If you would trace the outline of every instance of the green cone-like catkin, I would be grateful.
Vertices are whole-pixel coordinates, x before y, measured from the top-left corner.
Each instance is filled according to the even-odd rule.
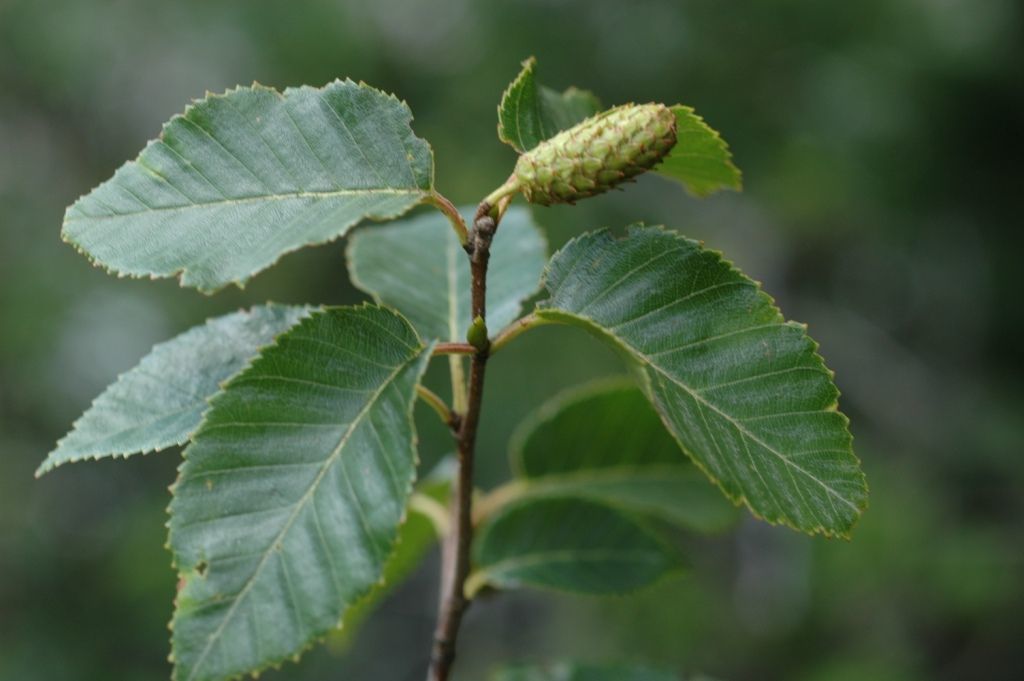
[[[665,104],[641,104],[630,104],[619,106],[587,119],[543,142],[519,158],[514,173],[520,189],[528,201],[543,205],[572,202],[602,193],[625,181],[650,169],[661,161],[676,143],[676,116]]]

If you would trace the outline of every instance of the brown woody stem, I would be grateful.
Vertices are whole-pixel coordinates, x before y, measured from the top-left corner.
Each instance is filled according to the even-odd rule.
[[[467,407],[457,431],[458,449],[458,472],[452,495],[451,508],[452,516],[451,531],[446,538],[443,548],[441,586],[438,618],[427,681],[447,681],[455,658],[457,637],[462,618],[470,602],[465,593],[464,586],[470,571],[470,550],[473,529],[472,516],[473,474],[475,445],[482,400],[485,370],[490,352],[486,343],[478,349],[474,348],[471,361]],[[487,319],[485,306],[488,264],[491,244],[497,225],[491,205],[484,201],[479,207],[466,249],[470,256],[472,318]],[[500,211],[495,212],[500,219]]]

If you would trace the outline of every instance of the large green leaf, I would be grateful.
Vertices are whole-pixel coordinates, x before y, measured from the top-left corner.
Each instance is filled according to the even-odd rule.
[[[511,451],[512,466],[518,476],[513,482],[500,488],[488,498],[498,501],[540,496],[574,496],[645,514],[704,531],[721,530],[735,519],[735,510],[692,464],[679,455],[679,447],[639,389],[625,381],[603,381],[570,391],[545,403],[520,426],[512,440]]]
[[[467,581],[467,590],[472,592],[486,585],[508,588],[531,586],[594,594],[612,594],[629,592],[650,584],[680,568],[679,558],[671,548],[631,515],[602,504],[572,497],[552,498],[525,499],[506,506],[482,525],[472,548],[476,570]]]
[[[467,257],[445,217],[434,211],[393,224],[357,231],[351,239],[347,251],[348,265],[353,283],[379,300],[400,310],[425,338],[454,341],[462,341],[470,324],[470,271]],[[526,208],[513,207],[508,210],[495,236],[489,267],[487,299],[487,320],[489,329],[495,331],[515,320],[521,310],[522,302],[538,289],[546,258],[546,242]],[[476,208],[463,208],[468,220]]]
[[[599,100],[590,92],[571,87],[560,93],[539,83],[536,78],[536,59],[532,57],[523,62],[523,69],[503,94],[498,110],[498,134],[500,139],[522,153],[530,150],[541,142],[599,112],[601,108]]]
[[[541,303],[537,313],[543,319],[582,326],[614,345],[631,361],[649,398],[685,452],[735,501],[743,502],[760,517],[812,533],[846,536],[866,505],[867,485],[852,450],[847,418],[837,410],[838,390],[803,325],[786,322],[768,295],[715,252],[703,249],[698,243],[662,229],[633,226],[625,239],[615,239],[607,230],[580,236],[552,257],[545,279],[551,298]]]
[[[416,471],[412,411],[416,387],[430,354],[407,321],[386,309],[366,306],[317,312],[281,336],[217,395],[187,450],[170,506],[170,544],[181,580],[173,626],[174,678],[183,681],[236,677],[293,656],[338,624],[344,611],[378,584],[398,533]]]
[[[722,189],[742,189],[742,179],[740,170],[733,164],[728,146],[721,136],[688,106],[676,105],[671,107],[677,118],[677,142],[668,155],[654,170],[662,175],[681,182],[687,190],[696,196],[703,197]]]
[[[410,109],[392,96],[351,81],[337,81],[322,88],[291,88],[281,93],[263,86],[242,87],[197,101],[165,125],[159,138],[151,142],[136,160],[123,165],[112,178],[73,204],[66,213],[62,236],[103,267],[123,275],[161,277],[180,275],[182,284],[210,292],[233,282],[239,285],[289,251],[338,238],[362,218],[381,220],[397,217],[424,199],[432,188],[433,160],[429,144],[412,134]]]
[[[132,369],[125,373],[102,393],[39,467],[37,476],[67,462],[156,451],[185,443],[199,424],[208,398],[217,392],[221,383],[242,369],[260,349],[307,314],[308,308],[270,305],[213,319],[157,346]]]
[[[516,665],[507,667],[499,671],[494,677],[494,681],[679,681],[680,677],[676,674],[639,665],[626,663],[597,665],[581,663],[561,662],[542,666]]]

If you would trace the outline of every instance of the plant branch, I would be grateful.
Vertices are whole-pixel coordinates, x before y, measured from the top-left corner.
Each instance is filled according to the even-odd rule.
[[[438,619],[435,631],[428,681],[448,681],[456,651],[456,642],[462,618],[470,602],[465,593],[465,583],[470,571],[470,550],[473,529],[472,516],[473,474],[476,438],[482,402],[485,371],[490,349],[486,342],[473,351],[470,369],[468,403],[458,433],[458,474],[452,494],[452,530],[446,538],[443,551],[441,585]],[[471,276],[471,317],[486,319],[486,300],[487,272],[491,243],[498,224],[491,215],[492,206],[485,201],[478,208],[471,237],[466,248],[470,258]]]

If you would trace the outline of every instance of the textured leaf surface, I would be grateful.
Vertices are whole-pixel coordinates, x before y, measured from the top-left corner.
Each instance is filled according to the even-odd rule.
[[[442,537],[438,520],[443,519],[447,522],[447,507],[450,491],[450,479],[429,478],[419,483],[410,500],[405,520],[401,526],[391,555],[385,564],[381,582],[376,585],[369,594],[345,611],[343,628],[330,637],[330,645],[335,650],[347,648],[353,641],[362,624],[393,591],[413,574],[428,553]]]
[[[733,163],[728,146],[718,133],[704,122],[691,107],[676,105],[671,107],[677,118],[677,142],[666,158],[654,169],[661,175],[681,182],[688,191],[700,198],[723,189],[739,190],[742,186],[741,172]]]
[[[550,665],[542,666],[517,665],[508,667],[498,672],[494,677],[494,681],[681,681],[679,676],[669,672],[632,664],[616,664],[596,665],[566,662],[562,662]]]
[[[604,381],[571,391],[544,404],[518,428],[511,445],[512,465],[518,480],[506,488],[518,496],[575,496],[658,517],[671,522],[705,531],[719,530],[729,525],[735,518],[735,510],[692,464],[680,455],[679,446],[668,432],[642,392],[631,383]]]
[[[392,96],[352,81],[337,81],[322,88],[291,88],[282,93],[256,84],[199,100],[166,124],[159,138],[150,143],[136,160],[123,165],[112,178],[73,204],[66,213],[62,236],[101,265],[122,275],[160,277],[180,275],[182,284],[210,292],[233,282],[241,284],[289,251],[338,238],[362,218],[384,220],[400,215],[422,200],[432,187],[433,161],[429,144],[412,134],[410,109]]]
[[[532,57],[524,62],[521,72],[504,93],[498,109],[498,134],[500,139],[522,153],[530,150],[541,142],[595,114],[601,110],[600,102],[592,93],[572,87],[560,93],[539,83],[536,78],[536,60]]]
[[[430,355],[410,326],[394,312],[366,305],[360,308],[336,308],[316,313],[280,337],[217,395],[186,452],[170,509],[170,544],[181,579],[173,625],[175,680],[219,679],[239,676],[296,655],[314,639],[337,625],[344,611],[378,584],[398,533],[415,474],[414,432],[411,417],[416,385]]]
[[[470,323],[470,273],[468,260],[446,218],[437,212],[426,214],[389,225],[359,231],[354,234],[347,249],[350,274],[356,286],[373,295],[376,299],[401,311],[425,338],[462,342]],[[546,242],[526,208],[513,207],[508,210],[495,236],[489,266],[487,300],[487,320],[489,331],[495,332],[516,319],[520,313],[523,301],[538,290],[546,259]],[[474,207],[463,209],[467,219],[472,219]]]
[[[506,588],[531,586],[594,594],[626,593],[650,584],[680,567],[679,559],[665,543],[629,514],[591,501],[567,497],[530,499],[507,506],[483,525],[473,547],[477,572],[470,577],[470,587],[488,584]]]
[[[744,502],[759,517],[809,532],[846,536],[866,505],[867,487],[854,454],[846,417],[837,411],[838,390],[803,325],[786,322],[769,297],[715,252],[703,249],[698,243],[658,228],[632,227],[627,238],[617,240],[607,231],[587,234],[571,242],[551,259],[545,281],[551,297],[539,305],[540,317],[581,326],[608,340],[631,360],[651,401],[686,453],[734,500]]]
[[[213,319],[157,346],[132,369],[124,374],[101,394],[50,454],[37,471],[37,476],[67,462],[156,451],[172,446],[184,444],[199,425],[209,397],[218,391],[221,383],[242,369],[262,347],[296,323],[308,312],[308,308],[270,305]]]

